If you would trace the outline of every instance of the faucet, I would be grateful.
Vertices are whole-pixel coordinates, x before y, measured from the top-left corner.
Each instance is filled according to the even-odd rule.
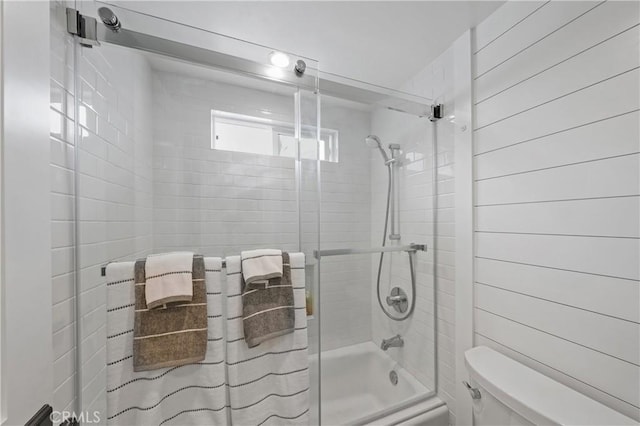
[[[404,345],[404,341],[401,336],[398,334],[397,335],[392,337],[388,339],[383,339],[381,345],[381,349],[385,351],[389,348],[392,347],[403,347]]]

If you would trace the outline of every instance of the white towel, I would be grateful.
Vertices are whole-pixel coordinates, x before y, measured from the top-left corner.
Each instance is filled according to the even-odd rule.
[[[221,288],[221,258],[205,258],[208,314],[208,343],[206,357],[201,363],[150,371],[134,372],[132,360],[134,315],[134,262],[121,262],[109,264],[106,271],[107,281],[107,424],[112,425],[222,425],[229,424],[226,390],[224,335]]]
[[[193,252],[173,252],[148,256],[145,265],[145,277],[146,281],[145,292],[145,296],[147,307],[151,309],[173,302],[192,301],[193,291],[192,272]]]
[[[257,281],[262,281],[274,278],[278,278],[282,277],[283,266],[282,263],[282,254],[281,250],[271,249],[261,249],[257,250],[241,251],[242,267],[242,273],[246,285],[250,285]]]
[[[231,423],[237,425],[272,425],[309,424],[309,390],[310,386],[308,356],[307,324],[306,320],[304,254],[293,252],[290,256],[292,285],[294,289],[295,321],[295,329],[293,333],[262,342],[259,346],[249,349],[244,341],[243,330],[243,318],[240,271],[240,256],[227,257],[227,320],[226,324],[227,336],[227,368],[229,391],[229,402],[231,413]]]

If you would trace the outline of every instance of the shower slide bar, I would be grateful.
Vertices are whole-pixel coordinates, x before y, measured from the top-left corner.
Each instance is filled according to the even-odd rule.
[[[337,249],[315,250],[314,253],[314,257],[318,259],[322,257],[331,256],[378,253],[389,252],[409,252],[411,253],[419,251],[427,251],[427,244],[418,244],[410,243],[412,244],[401,246],[389,246],[370,248],[358,248],[354,249],[350,248],[344,249]]]

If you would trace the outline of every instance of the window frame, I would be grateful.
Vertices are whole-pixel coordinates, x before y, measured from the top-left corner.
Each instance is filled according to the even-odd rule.
[[[248,152],[225,149],[216,147],[216,122],[234,125],[247,125],[247,127],[253,127],[269,129],[272,136],[272,154],[251,153],[255,155],[267,155],[279,157],[287,157],[280,154],[280,136],[295,137],[295,128],[294,123],[230,112],[211,109],[211,133],[210,148],[214,150],[249,153]],[[339,131],[334,129],[324,128],[320,128],[320,137],[321,147],[320,160],[328,162],[339,162]],[[313,140],[313,134],[316,128],[314,126],[302,125],[302,140]],[[311,134],[311,137],[305,137],[305,134]],[[316,158],[301,158],[306,159],[316,160]]]

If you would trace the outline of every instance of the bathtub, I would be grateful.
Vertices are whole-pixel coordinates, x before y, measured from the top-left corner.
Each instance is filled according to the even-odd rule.
[[[379,425],[413,425],[446,426],[448,422],[448,411],[445,404],[403,368],[372,342],[368,342],[328,351],[322,352],[322,381],[321,385],[322,399],[322,415],[320,420],[317,390],[311,393],[311,421],[315,426],[320,422],[327,426],[372,424]],[[310,358],[311,379],[313,384],[318,383],[318,356],[313,354]],[[397,373],[397,385],[392,385],[389,374],[393,369]]]

